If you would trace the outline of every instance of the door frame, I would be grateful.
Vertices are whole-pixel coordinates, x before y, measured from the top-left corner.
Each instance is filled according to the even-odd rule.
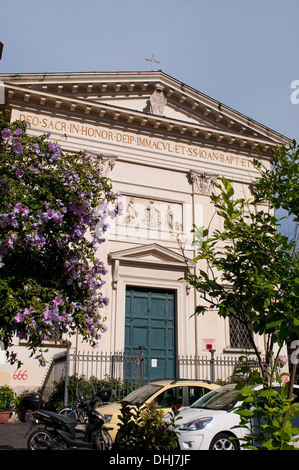
[[[173,320],[174,322],[174,345],[173,343],[174,351],[173,358],[174,362],[173,375],[174,373],[173,379],[177,379],[179,371],[178,368],[178,348],[177,331],[178,333],[177,324],[178,311],[177,308],[177,297],[178,293],[177,289],[172,288],[158,287],[140,285],[133,285],[127,282],[125,290],[125,295],[127,295],[128,288],[139,290],[137,289],[143,290],[146,292],[151,292],[156,291],[172,293],[173,294],[174,302]],[[124,334],[124,348],[126,344],[126,338]],[[150,345],[146,344],[145,347],[150,348]],[[126,316],[126,309],[125,311],[125,318]],[[165,377],[158,377],[161,378],[167,378]],[[139,346],[144,346],[143,344]],[[149,360],[151,358],[146,358]]]
[[[194,322],[190,318],[194,310],[194,296],[190,294],[190,290],[184,278],[186,271],[186,261],[183,256],[174,251],[156,244],[151,244],[123,250],[109,254],[108,258],[111,266],[110,276],[112,288],[111,294],[109,327],[110,331],[110,351],[123,351],[125,343],[125,302],[127,286],[137,286],[152,289],[162,289],[175,291],[176,303],[175,343],[176,355],[176,363],[178,355],[187,354],[189,349],[194,350],[196,342],[196,336]]]

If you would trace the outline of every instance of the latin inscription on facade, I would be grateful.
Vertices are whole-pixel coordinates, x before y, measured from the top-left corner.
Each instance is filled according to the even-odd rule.
[[[47,116],[39,115],[32,113],[21,113],[17,110],[13,110],[12,115],[12,120],[20,119],[28,122],[32,129],[41,131],[41,133],[51,133],[62,136],[70,137],[85,138],[104,143],[109,143],[133,147],[160,153],[170,154],[207,161],[212,161],[216,163],[235,166],[250,169],[254,168],[250,159],[233,154],[221,152],[177,142],[165,141],[159,138],[139,136],[133,133],[120,131],[115,129],[106,128],[99,126],[94,126],[80,122],[74,122]]]

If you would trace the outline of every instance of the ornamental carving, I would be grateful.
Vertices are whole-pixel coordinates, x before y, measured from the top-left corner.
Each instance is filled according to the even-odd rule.
[[[150,98],[150,110],[152,114],[161,115],[162,117],[164,110],[164,108],[166,104],[167,100],[164,95],[163,91],[164,87],[160,85],[157,84],[153,93]]]
[[[120,229],[122,226],[127,236],[145,237],[146,238],[159,237],[167,239],[172,237],[177,234],[182,232],[183,228],[183,213],[182,204],[151,199],[135,196],[123,196],[121,200],[124,206],[124,210],[117,220],[117,224],[120,234]]]
[[[108,177],[108,175],[112,170],[115,165],[117,158],[117,157],[110,155],[100,154],[98,155],[93,157],[93,159],[94,163],[101,172],[104,177]]]
[[[200,173],[193,170],[192,169],[189,173],[190,179],[193,184],[193,191],[200,194],[206,195],[210,195],[212,192],[214,188],[214,186],[218,178],[218,176],[214,174],[209,174],[205,172]]]

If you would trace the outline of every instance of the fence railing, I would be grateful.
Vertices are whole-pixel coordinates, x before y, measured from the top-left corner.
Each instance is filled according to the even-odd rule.
[[[106,383],[106,388],[111,389],[114,399],[120,399],[136,387],[142,385],[144,381],[144,353],[142,347],[138,353],[134,354],[127,354],[123,352],[111,353],[73,353],[68,350],[57,355],[53,359],[43,383],[42,388],[43,399],[46,401],[54,388],[53,381],[58,382],[61,378],[65,378],[65,392],[64,401],[66,405],[68,401],[68,381],[69,377],[75,374],[79,377],[83,376],[88,378],[93,376]],[[213,383],[217,381],[225,381],[232,376],[236,368],[240,366],[240,355],[220,356],[215,356],[215,351],[211,350],[208,355],[200,356],[182,356],[178,357],[178,377],[174,377],[175,379],[204,380],[208,380]],[[250,356],[246,356],[246,363],[252,368],[258,368],[255,357]]]
[[[244,361],[240,361],[241,355],[245,359],[247,367],[254,369],[258,368],[256,357],[242,354],[229,356],[222,355],[220,356],[215,356],[215,351],[211,350],[209,355],[197,356],[182,356],[178,358],[179,374],[179,378],[190,379],[190,380],[195,379],[209,380],[213,383],[217,381],[220,382],[224,382],[233,375],[236,369],[242,365],[245,365]]]
[[[143,348],[140,346],[140,352],[133,354],[128,354],[123,352],[109,353],[96,353],[92,352],[80,353],[75,354],[68,350],[54,356],[41,386],[41,391],[44,401],[47,401],[54,388],[54,381],[58,382],[61,378],[65,379],[65,385],[64,404],[68,404],[68,389],[69,377],[73,375],[86,378],[95,377],[105,383],[106,388],[110,389],[114,398],[121,399],[136,387],[143,385],[144,379],[144,361]]]
[[[122,398],[139,385],[143,385],[144,379],[144,371],[143,367],[144,361],[143,348],[141,347],[138,353],[129,354],[122,352],[118,352],[110,354],[106,353],[89,353],[69,354],[69,375],[73,375],[89,377],[93,376],[105,382],[107,388],[111,389],[113,397]]]

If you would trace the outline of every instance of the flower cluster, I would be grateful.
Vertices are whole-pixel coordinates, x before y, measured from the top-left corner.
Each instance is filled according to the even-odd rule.
[[[94,165],[91,157],[79,154],[65,154],[57,144],[49,140],[50,136],[30,137],[26,131],[28,124],[20,121],[10,124],[0,118],[0,153],[1,163],[0,184],[0,304],[3,315],[0,320],[0,338],[8,348],[15,333],[21,339],[25,339],[35,352],[47,339],[59,343],[65,340],[66,335],[81,333],[84,339],[94,346],[106,328],[100,311],[108,304],[108,299],[100,293],[104,283],[103,278],[108,271],[96,256],[96,252],[105,239],[109,218],[114,218],[122,206],[118,195],[114,194],[109,182]],[[41,363],[45,360],[40,356]]]

